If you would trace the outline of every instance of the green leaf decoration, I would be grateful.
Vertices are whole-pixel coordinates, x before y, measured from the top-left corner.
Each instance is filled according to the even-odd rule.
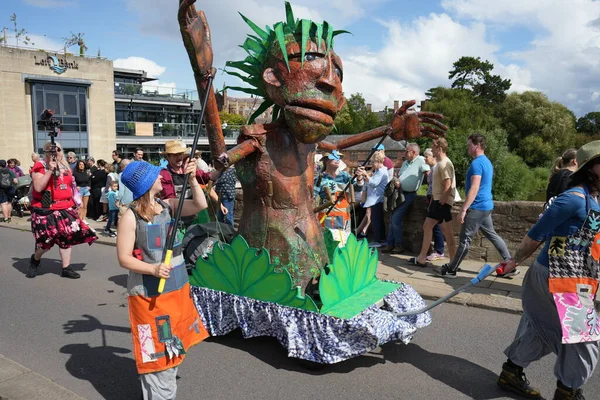
[[[311,27],[312,23],[312,21],[304,19],[303,18],[301,22],[302,26],[301,47],[301,63],[303,66],[304,62],[305,54]]]
[[[265,111],[272,105],[274,104],[273,102],[269,100],[265,100],[258,108],[250,117],[248,121],[248,124],[252,124],[256,118],[262,114]]]
[[[294,26],[296,21],[295,20],[292,8],[290,3],[286,1],[285,3],[286,21],[287,25],[291,27]]]
[[[331,264],[333,261],[336,250],[338,247],[340,242],[334,239],[333,235],[330,229],[324,227],[323,230],[323,234],[327,251],[330,262]]]
[[[233,90],[239,91],[250,94],[259,95],[259,93],[258,89],[242,87],[234,86],[229,86],[227,87]]]
[[[331,49],[333,44],[332,39],[335,35],[347,31],[333,31],[330,25],[326,22],[319,24],[309,20],[295,19],[290,2],[285,2],[286,18],[285,22],[277,22],[271,27],[267,25],[264,30],[240,13],[241,17],[257,36],[250,34],[242,46],[249,55],[244,62],[233,63],[229,62],[225,64],[229,67],[238,69],[247,74],[247,76],[237,75],[240,79],[257,90],[257,95],[266,99],[268,98],[262,79],[262,74],[265,69],[264,65],[273,46],[277,44],[282,52],[282,56],[289,71],[289,61],[287,55],[286,40],[295,40],[286,35],[302,40],[302,65],[308,40],[314,40],[319,46],[322,40],[326,40],[327,50]],[[278,118],[274,107],[273,122]]]
[[[287,49],[285,43],[285,35],[283,27],[283,23],[277,23],[274,27],[275,34],[282,53],[285,62],[287,67],[288,71],[290,70],[288,57],[287,54]]]
[[[351,233],[344,247],[336,249],[335,254],[329,266],[329,274],[323,272],[320,279],[319,288],[322,304],[321,313],[335,316],[346,319],[351,318],[370,306],[376,303],[388,294],[397,289],[400,285],[395,283],[379,281],[376,276],[378,260],[377,252],[370,249],[366,240],[357,241],[355,236]]]
[[[268,250],[250,247],[244,238],[239,235],[229,244],[216,244],[207,259],[199,258],[190,278],[190,283],[195,286],[208,288],[258,300],[311,311],[318,312],[318,308],[308,294],[303,298],[298,298],[296,288],[292,286],[292,279],[288,271],[284,269],[280,272],[275,271],[276,264],[271,263]]]
[[[257,35],[266,41],[269,37],[268,33],[264,31],[253,22],[243,15],[244,14],[239,13],[240,15],[243,19]]]

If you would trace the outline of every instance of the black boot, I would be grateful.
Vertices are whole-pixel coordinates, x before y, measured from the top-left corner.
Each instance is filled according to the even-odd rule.
[[[61,273],[61,277],[63,277],[73,279],[78,279],[80,278],[80,274],[76,272],[69,266],[67,268],[63,268]]]
[[[553,399],[556,400],[585,400],[585,397],[583,396],[583,392],[581,388],[575,389],[570,388],[566,386],[559,381],[557,381],[557,387]]]
[[[30,258],[30,260],[28,270],[26,276],[28,278],[35,278],[37,275],[38,269],[40,265],[40,260],[36,260],[34,256],[34,254],[32,254]]]
[[[531,387],[522,368],[516,365],[509,360],[503,364],[503,366],[497,382],[498,386],[505,390],[510,391],[519,395],[530,398],[540,398],[541,394],[539,390]]]

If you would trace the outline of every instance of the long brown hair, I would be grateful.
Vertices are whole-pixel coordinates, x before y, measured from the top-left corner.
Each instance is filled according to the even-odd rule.
[[[148,222],[151,222],[158,213],[155,211],[154,204],[154,199],[151,199],[150,190],[143,195],[139,198],[133,201],[131,205],[135,210],[139,216],[139,217]]]

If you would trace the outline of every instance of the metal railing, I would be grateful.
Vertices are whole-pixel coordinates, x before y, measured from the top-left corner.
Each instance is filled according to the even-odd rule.
[[[181,123],[177,123],[153,122],[153,136],[164,137],[177,137],[181,138],[190,137],[194,137],[197,128],[197,124]],[[117,136],[136,136],[136,127],[135,122],[127,121],[116,121],[116,132]],[[237,138],[241,126],[235,125],[230,125],[223,129],[224,138]],[[200,135],[206,137],[206,133],[204,127]]]
[[[186,89],[181,89],[168,86],[164,86],[147,84],[143,84],[115,82],[114,85],[114,91],[115,95],[147,98],[164,99],[168,100],[170,99],[191,102],[198,100],[198,94],[196,90]]]

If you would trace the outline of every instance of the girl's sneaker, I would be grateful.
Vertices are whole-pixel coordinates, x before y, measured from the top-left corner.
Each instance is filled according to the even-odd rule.
[[[432,253],[426,257],[426,260],[429,261],[433,261],[443,259],[445,258],[445,255],[434,252]]]

